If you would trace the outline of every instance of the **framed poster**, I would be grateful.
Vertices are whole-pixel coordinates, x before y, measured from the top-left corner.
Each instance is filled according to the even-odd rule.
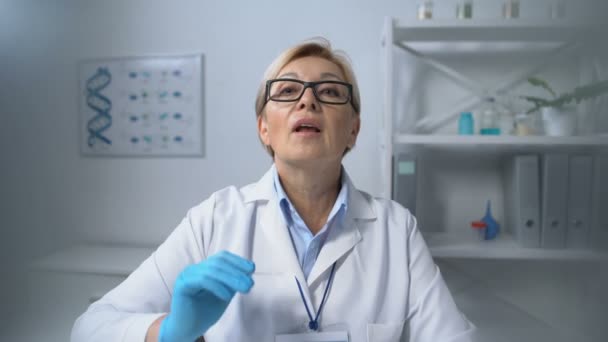
[[[203,55],[188,56],[115,58],[83,61],[80,65],[79,72],[80,150],[83,155],[99,156],[203,156],[203,119],[202,104],[203,98],[202,79]]]

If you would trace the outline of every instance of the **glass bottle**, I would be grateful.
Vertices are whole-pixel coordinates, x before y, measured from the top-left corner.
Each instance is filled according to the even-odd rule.
[[[500,134],[505,135],[511,135],[515,133],[515,116],[512,112],[507,110],[508,111],[502,111],[499,115],[500,118],[499,121]]]
[[[456,17],[459,19],[471,19],[473,16],[473,1],[471,0],[461,0],[457,3],[456,12]]]
[[[550,4],[549,13],[551,19],[561,19],[565,18],[566,14],[566,4],[564,0],[552,0]]]
[[[423,20],[432,19],[433,13],[433,1],[431,0],[422,0],[419,5],[418,8],[418,18],[419,20]]]
[[[460,116],[459,121],[458,131],[460,135],[473,135],[474,133],[474,125],[473,116],[471,112],[462,112]]]
[[[485,101],[484,105],[480,111],[480,134],[485,135],[500,135],[500,118],[499,113],[496,107],[495,100],[493,97],[487,97]]]
[[[506,0],[503,4],[503,18],[508,19],[519,18],[520,1],[518,0]]]

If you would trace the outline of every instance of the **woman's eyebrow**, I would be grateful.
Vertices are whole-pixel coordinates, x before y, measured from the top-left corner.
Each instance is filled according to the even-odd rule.
[[[298,77],[297,73],[291,72],[283,74],[277,77],[280,78],[292,77],[297,79]]]
[[[332,78],[334,78],[341,81],[342,79],[337,75],[333,73],[329,72],[325,72],[321,74],[321,79]]]
[[[334,78],[338,80],[342,81],[342,78],[335,74],[330,72],[324,72],[320,74],[320,79]],[[292,77],[298,79],[298,74],[294,72],[288,72],[277,77],[280,78],[287,78]]]

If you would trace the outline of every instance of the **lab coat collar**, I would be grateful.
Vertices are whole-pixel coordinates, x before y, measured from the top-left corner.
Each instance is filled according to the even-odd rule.
[[[372,207],[370,199],[356,189],[344,167],[343,170],[343,177],[345,177],[345,183],[348,187],[348,200],[347,204],[349,215],[352,219],[375,219],[376,215]],[[245,203],[256,201],[269,201],[278,198],[274,186],[274,182],[272,170],[274,167],[274,163],[271,168],[267,171],[259,181],[251,186],[243,188],[244,199]]]
[[[359,220],[372,220],[376,218],[369,195],[364,194],[356,189],[346,171],[344,170],[345,183],[348,187],[348,209],[341,229],[331,229],[329,234],[309,275],[308,279],[305,278],[298,260],[287,228],[282,220],[278,197],[274,188],[272,167],[254,186],[243,188],[245,202],[268,201],[260,216],[261,229],[268,235],[269,239],[276,242],[272,247],[276,252],[277,258],[273,258],[273,266],[266,271],[282,273],[287,272],[294,275],[303,283],[309,284],[304,291],[306,296],[310,298],[308,289],[318,280],[327,278],[323,276],[331,267],[336,262],[347,253],[361,240],[360,225]]]

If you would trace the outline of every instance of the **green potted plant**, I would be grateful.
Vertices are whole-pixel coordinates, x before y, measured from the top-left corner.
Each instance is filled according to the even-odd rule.
[[[558,95],[546,81],[537,77],[529,77],[528,82],[533,86],[542,88],[551,94],[552,98],[548,99],[532,96],[522,96],[523,99],[532,103],[532,107],[526,112],[529,114],[540,110],[545,130],[545,134],[554,136],[571,135],[575,134],[577,126],[576,122],[577,116],[575,105],[585,100],[597,97],[608,92],[608,80],[600,81],[588,85],[576,87],[570,92]]]

